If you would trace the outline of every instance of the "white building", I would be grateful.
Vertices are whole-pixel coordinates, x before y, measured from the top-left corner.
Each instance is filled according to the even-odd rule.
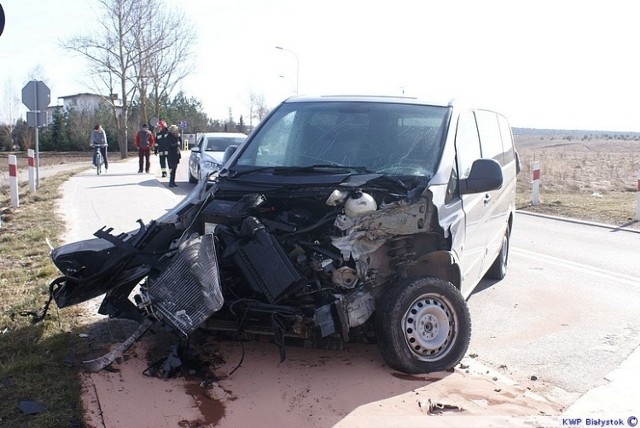
[[[109,96],[105,96],[97,94],[87,93],[81,93],[79,94],[58,97],[64,104],[55,106],[49,106],[47,109],[47,123],[50,124],[53,120],[53,113],[55,109],[61,107],[65,110],[72,110],[93,112],[98,109],[101,105],[108,105],[111,101],[116,107],[116,109],[121,110],[122,106],[122,100],[118,98],[118,94],[112,94]]]

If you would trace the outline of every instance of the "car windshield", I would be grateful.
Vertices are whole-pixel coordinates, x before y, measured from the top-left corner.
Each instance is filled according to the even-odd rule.
[[[395,175],[433,176],[442,153],[444,129],[447,123],[449,109],[445,107],[385,102],[322,102],[283,103],[268,119],[240,155],[235,164],[240,170],[246,167],[296,167],[329,166],[358,167],[373,172]]]
[[[245,139],[245,137],[219,137],[207,137],[205,151],[225,151],[228,146],[233,145],[240,145]]]

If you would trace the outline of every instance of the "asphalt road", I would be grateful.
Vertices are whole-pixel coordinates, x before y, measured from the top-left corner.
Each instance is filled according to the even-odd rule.
[[[508,276],[498,283],[484,281],[477,292],[469,299],[473,328],[470,352],[478,353],[478,359],[493,368],[504,366],[503,372],[516,380],[524,382],[532,376],[557,388],[546,391],[561,397],[564,391],[575,396],[606,382],[604,378],[640,345],[640,233],[536,217],[518,212],[513,230]]]

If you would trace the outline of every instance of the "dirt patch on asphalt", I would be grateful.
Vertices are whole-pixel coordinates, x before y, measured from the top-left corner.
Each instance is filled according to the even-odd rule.
[[[257,426],[363,427],[367,426],[458,426],[460,417],[476,417],[502,415],[513,417],[530,417],[560,414],[563,406],[536,395],[526,386],[505,382],[467,358],[456,370],[411,376],[391,370],[385,365],[375,345],[351,344],[339,351],[286,347],[287,359],[280,364],[278,348],[272,343],[234,341],[213,337],[202,339],[192,350],[203,354],[207,358],[197,360],[203,367],[190,365],[175,378],[163,379],[160,375],[149,376],[148,369],[158,356],[167,356],[171,343],[170,336],[150,334],[138,343],[107,371],[85,375],[85,404],[88,427],[130,426],[178,427]]]

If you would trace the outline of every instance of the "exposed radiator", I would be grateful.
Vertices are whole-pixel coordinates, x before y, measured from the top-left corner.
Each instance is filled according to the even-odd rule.
[[[221,290],[217,257],[213,234],[208,234],[191,238],[183,243],[169,265],[154,282],[148,286],[148,300],[156,316],[172,325],[185,335],[189,335],[213,314],[222,307],[224,300]]]

